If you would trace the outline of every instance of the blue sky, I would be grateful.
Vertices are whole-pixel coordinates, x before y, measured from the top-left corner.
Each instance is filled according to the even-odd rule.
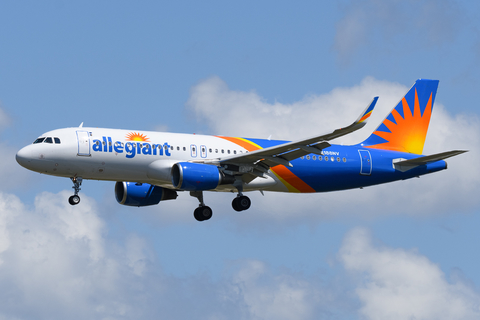
[[[59,1],[3,1],[0,6],[0,148],[2,152],[0,174],[0,315],[8,319],[106,318],[113,319],[165,318],[234,319],[408,319],[477,319],[480,313],[479,211],[480,171],[476,160],[480,155],[480,124],[477,105],[480,74],[480,5],[472,1],[344,1],[336,2],[244,1],[238,4],[221,1],[139,2],[114,1],[71,3]],[[431,153],[463,148],[471,151],[448,161],[449,170],[419,179],[359,190],[313,195],[251,194],[252,208],[239,214],[231,209],[232,194],[206,194],[205,201],[214,209],[214,217],[207,223],[197,223],[191,215],[197,200],[185,194],[151,208],[125,208],[115,202],[112,182],[84,181],[80,206],[69,207],[67,199],[71,192],[71,181],[26,171],[14,162],[14,153],[44,132],[61,127],[85,126],[242,136],[256,138],[299,139],[349,124],[374,96],[380,95],[378,106],[367,127],[338,143],[356,143],[370,134],[418,77],[441,80],[424,152]]]

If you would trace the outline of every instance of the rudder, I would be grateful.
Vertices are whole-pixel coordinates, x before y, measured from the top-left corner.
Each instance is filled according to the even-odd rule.
[[[412,153],[417,154],[422,154],[430,120],[439,80],[418,79],[397,105],[372,134],[361,145],[368,148],[380,149]]]

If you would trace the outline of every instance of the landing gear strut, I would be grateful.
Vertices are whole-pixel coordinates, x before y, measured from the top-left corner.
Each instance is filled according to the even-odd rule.
[[[197,221],[204,221],[208,220],[212,217],[213,213],[212,209],[204,204],[203,199],[203,192],[201,191],[191,191],[190,194],[191,196],[196,197],[199,201],[200,202],[199,207],[196,208],[194,212],[194,216]]]
[[[80,187],[83,179],[80,177],[72,177],[71,179],[74,185],[72,188],[74,188],[74,195],[70,197],[69,198],[68,200],[71,205],[76,205],[80,202],[80,198],[78,195],[78,194],[81,189]]]
[[[242,182],[237,180],[234,184],[238,191],[237,197],[232,201],[232,206],[235,211],[243,211],[249,209],[251,205],[251,201],[248,197],[243,195],[243,184]]]

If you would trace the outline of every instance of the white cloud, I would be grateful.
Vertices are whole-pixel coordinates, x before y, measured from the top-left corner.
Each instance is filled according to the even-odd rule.
[[[374,245],[368,230],[357,228],[348,233],[339,252],[339,258],[344,265],[346,270],[358,277],[358,285],[356,292],[363,305],[359,313],[367,319],[478,319],[480,315],[480,295],[476,292],[466,283],[459,279],[448,281],[445,275],[438,266],[414,250],[395,249],[383,246]]]
[[[32,208],[26,206],[15,196],[0,192],[0,318],[15,318],[83,319],[88,318],[121,319],[149,319],[161,316],[171,319],[197,318],[202,319],[294,319],[342,318],[356,313],[359,305],[349,292],[355,292],[361,304],[360,313],[368,319],[391,318],[414,315],[418,318],[445,318],[468,319],[478,315],[479,296],[462,278],[455,276],[448,282],[440,269],[426,258],[413,251],[374,246],[365,230],[356,228],[346,236],[338,256],[347,273],[339,270],[337,275],[324,281],[318,276],[310,276],[287,270],[275,271],[261,260],[245,259],[225,262],[225,272],[215,280],[203,272],[182,278],[165,274],[158,259],[147,240],[135,234],[128,234],[122,237],[109,238],[105,222],[99,216],[99,209],[92,199],[83,195],[81,206],[70,206],[66,200],[70,192],[64,191],[58,194],[44,193],[37,196]],[[352,291],[352,282],[357,290]]]
[[[14,195],[0,193],[0,298],[0,318],[15,319],[66,319],[151,319],[160,316],[170,319],[292,319],[315,319],[318,312],[325,312],[333,308],[327,303],[333,300],[318,283],[302,275],[286,271],[274,272],[263,262],[255,260],[243,260],[230,263],[230,269],[218,281],[203,273],[181,278],[163,273],[161,265],[146,239],[134,234],[127,235],[123,238],[108,238],[105,223],[99,216],[99,211],[94,201],[83,195],[81,205],[71,207],[65,199],[70,195],[67,190],[58,194],[44,193],[38,195],[32,208],[27,207]]]
[[[352,1],[344,5],[345,16],[337,23],[334,47],[342,61],[346,62],[362,47],[368,48],[368,52],[375,53],[387,51],[390,56],[398,51],[402,54],[409,50],[437,46],[451,42],[455,39],[459,29],[459,24],[464,22],[456,2],[449,0],[394,1],[365,0],[361,1]]]
[[[266,193],[264,198],[258,193],[251,193],[252,209],[256,211],[254,218],[255,224],[262,220],[273,225],[280,223],[286,225],[307,221],[328,219],[340,215],[369,216],[391,214],[411,214],[420,215],[451,212],[464,212],[478,207],[480,201],[475,192],[480,188],[480,171],[475,160],[480,158],[480,122],[477,116],[459,114],[453,116],[446,112],[447,108],[436,102],[426,143],[424,153],[429,154],[458,149],[470,150],[470,152],[447,160],[449,166],[448,170],[415,179],[366,188],[339,192],[306,195]],[[307,96],[300,101],[289,104],[276,103],[270,104],[257,93],[236,91],[229,89],[226,83],[216,76],[200,82],[192,88],[187,107],[195,112],[199,121],[205,122],[210,126],[212,133],[225,135],[255,138],[266,138],[271,134],[273,139],[299,139],[326,132],[347,125],[353,121],[375,95],[380,97],[376,108],[366,127],[350,135],[332,142],[342,144],[355,144],[367,138],[407,91],[408,87],[398,84],[367,77],[358,85],[348,88],[337,88],[326,94]],[[229,206],[230,197],[223,195],[222,206]],[[246,223],[253,218],[246,213],[247,217],[239,217]]]
[[[6,127],[11,123],[11,119],[10,118],[7,114],[3,109],[1,106],[1,102],[0,105],[0,130],[2,130]]]

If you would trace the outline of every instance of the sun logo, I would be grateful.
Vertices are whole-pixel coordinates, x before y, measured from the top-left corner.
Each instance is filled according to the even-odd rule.
[[[148,142],[149,140],[149,139],[146,135],[139,133],[133,132],[126,135],[126,137],[127,141],[131,141]]]
[[[413,112],[411,106],[404,97],[399,105],[394,109],[389,117],[385,119],[382,125],[382,129],[378,129],[373,133],[387,141],[376,145],[369,146],[369,148],[374,148],[391,150],[418,154],[422,154],[423,149],[432,112],[432,93],[430,96],[422,114],[417,92],[416,88],[413,104]],[[403,117],[399,112],[399,107],[403,113]]]

